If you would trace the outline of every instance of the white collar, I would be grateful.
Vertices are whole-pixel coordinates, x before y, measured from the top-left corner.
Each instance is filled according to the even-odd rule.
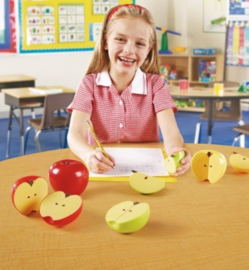
[[[138,94],[147,95],[147,84],[146,75],[143,71],[142,73],[141,68],[137,69],[135,76],[131,84],[132,88],[131,93],[134,94]],[[109,74],[107,70],[105,70],[97,74],[96,79],[96,84],[99,85],[106,86],[110,87],[112,84]]]

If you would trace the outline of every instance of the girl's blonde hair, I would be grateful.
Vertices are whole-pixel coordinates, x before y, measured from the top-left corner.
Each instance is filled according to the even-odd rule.
[[[111,9],[109,11],[106,15],[103,24],[102,29],[99,35],[88,70],[86,71],[86,75],[92,73],[97,73],[109,68],[110,62],[108,54],[108,51],[103,48],[105,48],[106,40],[112,25],[114,21],[123,18],[130,18],[141,19],[147,23],[150,28],[150,43],[151,49],[146,59],[141,67],[142,71],[147,73],[160,74],[158,55],[158,49],[156,35],[156,30],[153,19],[149,11],[141,6],[133,5],[125,5],[121,6],[118,6]]]

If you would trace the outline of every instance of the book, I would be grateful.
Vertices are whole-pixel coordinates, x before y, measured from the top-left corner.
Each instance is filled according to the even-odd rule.
[[[36,93],[45,95],[52,94],[62,93],[63,91],[64,90],[57,88],[59,89],[55,88],[44,87],[40,88],[29,88],[30,91]]]

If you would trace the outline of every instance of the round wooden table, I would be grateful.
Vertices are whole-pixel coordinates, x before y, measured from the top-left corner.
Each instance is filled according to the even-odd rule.
[[[99,269],[103,270],[118,269],[133,270],[170,269],[200,269],[204,270],[217,269],[242,270],[249,269],[249,203],[248,199],[249,189],[249,175],[236,172],[229,163],[225,174],[221,180],[215,184],[197,181],[191,170],[177,179],[177,183],[166,183],[165,189],[153,195],[142,195],[134,191],[127,182],[99,182],[91,181],[82,196],[83,200],[83,210],[79,218],[69,225],[59,228],[51,226],[44,222],[36,212],[27,217],[18,213],[11,202],[10,192],[14,182],[21,177],[28,175],[38,175],[48,179],[48,169],[56,161],[68,158],[78,159],[68,149],[64,149],[28,155],[0,162],[0,181],[1,185],[0,194],[0,268],[4,270],[56,269]],[[151,216],[146,226],[138,232],[131,234],[120,234],[110,229],[105,222],[105,215],[108,209],[118,203],[127,200],[149,203],[151,210]],[[192,154],[202,149],[211,149],[219,151],[225,155],[227,159],[235,151],[249,157],[249,149],[216,145],[188,144],[186,146]],[[118,144],[118,147],[163,147],[162,143],[151,143],[149,144]]]

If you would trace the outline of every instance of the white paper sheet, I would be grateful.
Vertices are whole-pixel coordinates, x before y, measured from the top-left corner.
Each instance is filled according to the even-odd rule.
[[[116,166],[105,174],[98,174],[90,173],[90,177],[105,177],[130,176],[133,170],[152,176],[167,176],[169,175],[164,165],[163,160],[164,162],[164,157],[161,149],[155,148],[112,148],[104,147],[105,151],[109,154],[115,158]]]

